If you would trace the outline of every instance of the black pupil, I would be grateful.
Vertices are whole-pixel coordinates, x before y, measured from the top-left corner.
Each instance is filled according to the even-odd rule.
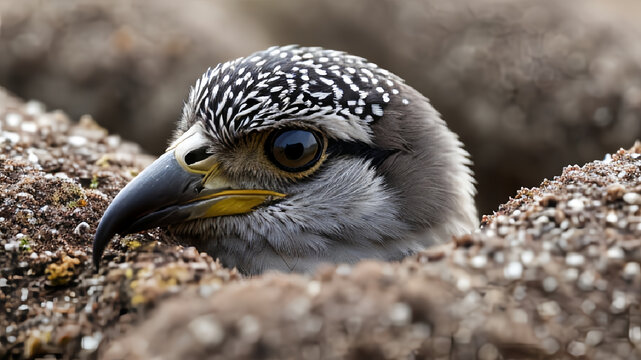
[[[319,145],[316,136],[311,132],[303,130],[287,130],[275,136],[272,147],[272,154],[276,164],[288,171],[302,171],[312,166],[316,162],[319,151]]]
[[[305,146],[301,143],[296,143],[294,144],[287,144],[284,149],[284,153],[288,160],[297,160],[301,158],[304,154],[305,150]]]

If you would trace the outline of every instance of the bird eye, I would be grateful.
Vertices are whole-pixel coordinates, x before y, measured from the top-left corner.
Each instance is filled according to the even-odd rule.
[[[290,129],[273,132],[266,143],[267,147],[266,149],[271,161],[280,168],[289,172],[298,172],[306,170],[312,167],[320,158],[322,151],[322,146],[318,135],[313,132],[297,129]]]

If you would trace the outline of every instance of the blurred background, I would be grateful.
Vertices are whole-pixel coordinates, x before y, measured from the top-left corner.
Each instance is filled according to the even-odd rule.
[[[62,109],[75,119],[89,113],[104,127],[142,145],[149,153],[162,153],[190,86],[207,67],[275,45],[296,44],[340,49],[364,57],[397,74],[428,97],[471,152],[479,190],[477,201],[481,214],[490,213],[523,186],[530,187],[561,172],[562,166],[598,159],[641,138],[641,3],[637,0],[502,0],[222,0],[216,1],[126,0],[0,0],[0,84],[22,98],[42,100],[50,109]]]

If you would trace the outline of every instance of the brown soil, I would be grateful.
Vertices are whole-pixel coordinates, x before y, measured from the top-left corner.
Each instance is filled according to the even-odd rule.
[[[641,145],[606,156],[605,160],[565,168],[561,175],[532,189],[522,189],[493,215],[484,217],[481,230],[397,263],[364,262],[353,267],[343,265],[328,267],[311,276],[271,274],[245,279],[192,248],[183,248],[166,230],[158,229],[114,240],[106,252],[100,272],[94,273],[90,260],[91,241],[97,222],[113,195],[151,159],[135,146],[107,133],[87,117],[74,126],[61,112],[45,112],[37,102],[24,103],[0,91],[0,305],[0,358],[22,358],[52,356],[63,358],[229,358],[302,359],[337,358],[371,359],[396,358],[569,358],[620,359],[641,358],[641,266]]]

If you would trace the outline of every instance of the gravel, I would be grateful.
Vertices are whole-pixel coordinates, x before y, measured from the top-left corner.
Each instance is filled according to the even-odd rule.
[[[99,273],[91,268],[91,240],[100,216],[115,193],[152,159],[140,152],[139,147],[110,135],[87,117],[75,125],[61,112],[48,112],[36,102],[23,102],[0,91],[0,249],[0,358],[44,357],[121,359],[176,358],[252,359],[389,358],[559,358],[626,359],[641,358],[641,319],[638,314],[641,287],[641,208],[635,199],[641,192],[641,143],[582,166],[567,166],[559,176],[542,182],[538,187],[521,189],[492,215],[483,216],[480,230],[396,263],[370,262],[326,267],[309,276],[273,273],[246,279],[193,248],[185,248],[166,230],[157,229],[115,239],[105,254]],[[86,137],[83,147],[70,144],[71,137]]]

